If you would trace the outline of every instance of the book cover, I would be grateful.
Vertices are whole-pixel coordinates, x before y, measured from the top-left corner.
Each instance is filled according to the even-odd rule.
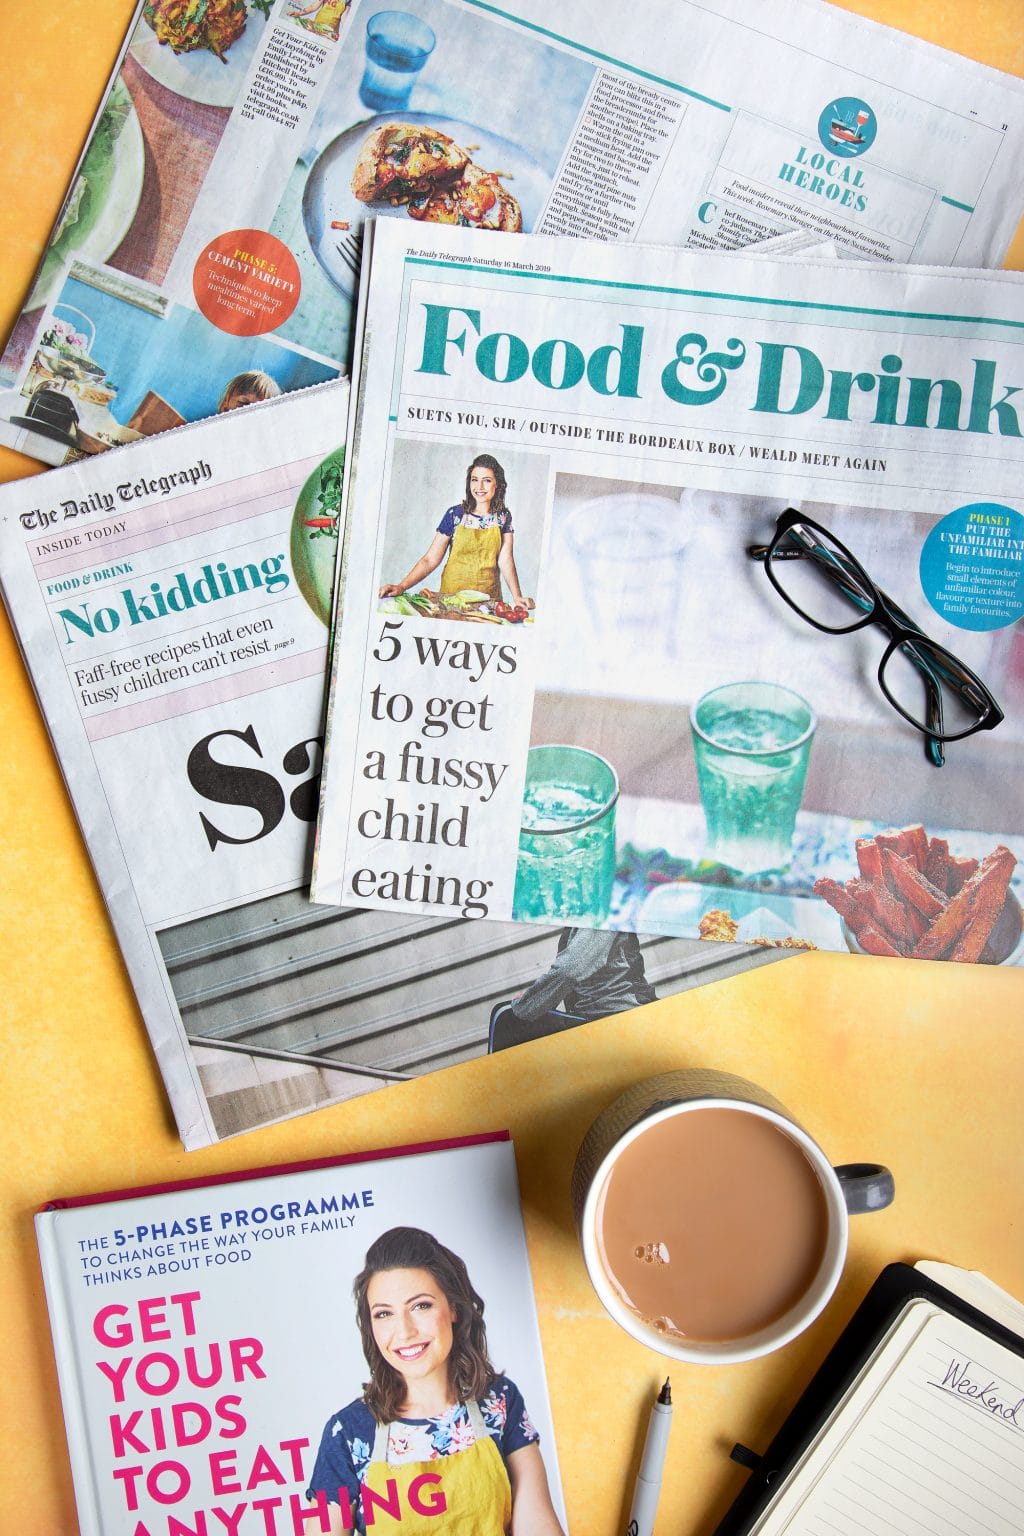
[[[538,1534],[564,1530],[558,1472],[512,1146],[506,1132],[432,1146],[396,1149],[319,1164],[54,1205],[35,1218],[82,1536],[270,1536],[353,1531],[502,1532],[521,1499]]]

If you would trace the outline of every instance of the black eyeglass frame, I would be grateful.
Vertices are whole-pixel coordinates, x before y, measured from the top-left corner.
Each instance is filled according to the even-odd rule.
[[[871,578],[851,551],[828,528],[790,507],[780,515],[770,544],[748,546],[747,555],[762,562],[772,586],[801,619],[821,632],[835,635],[852,633],[875,623],[890,637],[879,664],[877,678],[880,690],[893,708],[910,724],[935,743],[962,740],[982,730],[993,730],[1005,718],[996,700],[978,675],[952,652],[928,636]],[[827,577],[843,588],[841,574],[830,560],[810,547],[804,550],[779,548],[786,536],[798,525],[825,536],[853,568],[848,573],[872,600],[871,608],[851,623],[838,628],[819,622],[806,613],[781,585],[772,568],[773,559],[812,558]],[[911,653],[914,663],[937,694],[929,694],[929,712],[933,723],[923,725],[900,704],[885,684],[884,673],[888,660],[903,644],[926,640],[930,654]],[[946,681],[979,717],[966,730],[944,732],[937,684],[928,661],[938,661]]]

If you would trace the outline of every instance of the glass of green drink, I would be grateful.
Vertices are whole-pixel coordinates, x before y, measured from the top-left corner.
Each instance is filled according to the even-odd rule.
[[[784,686],[760,682],[740,682],[719,687],[700,697],[690,711],[699,791],[707,828],[706,857],[746,875],[783,869],[790,863],[795,820],[802,796],[816,720],[810,705],[798,694]]]
[[[513,917],[519,919],[542,921],[572,921],[585,925],[599,926],[608,915],[615,872],[615,807],[619,792],[618,777],[609,763],[595,752],[569,745],[544,745],[529,748],[513,902]]]

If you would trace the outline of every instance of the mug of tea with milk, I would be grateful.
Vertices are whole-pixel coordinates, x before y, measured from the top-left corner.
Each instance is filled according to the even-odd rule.
[[[596,1119],[580,1148],[572,1178],[573,1207],[587,1271],[607,1312],[633,1337],[665,1355],[693,1363],[721,1364],[754,1359],[788,1343],[818,1316],[838,1285],[846,1256],[849,1215],[884,1208],[895,1196],[892,1174],[878,1163],[834,1168],[816,1141],[770,1093],[740,1077],[710,1069],[670,1071],[632,1086]]]

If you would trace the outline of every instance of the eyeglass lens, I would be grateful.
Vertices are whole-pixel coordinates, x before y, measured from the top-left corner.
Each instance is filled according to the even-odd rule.
[[[874,605],[874,598],[857,563],[823,531],[798,524],[782,534],[772,547],[768,562],[772,579],[797,611],[813,623],[834,633],[843,633],[857,627]]]
[[[968,733],[986,713],[983,701],[973,703],[963,690],[951,684],[951,659],[943,649],[923,638],[903,641],[886,656],[880,680],[892,703],[920,728],[929,729],[925,674],[930,674],[941,693],[943,722],[942,733],[947,738]]]
[[[824,530],[798,522],[778,536],[768,556],[771,577],[793,607],[813,624],[832,633],[843,634],[859,627],[875,605],[875,591],[856,559]],[[943,738],[968,734],[986,714],[985,701],[964,688],[963,669],[945,649],[924,637],[903,640],[885,655],[879,680],[891,703],[926,734],[938,726],[932,710],[937,697],[941,699]]]

